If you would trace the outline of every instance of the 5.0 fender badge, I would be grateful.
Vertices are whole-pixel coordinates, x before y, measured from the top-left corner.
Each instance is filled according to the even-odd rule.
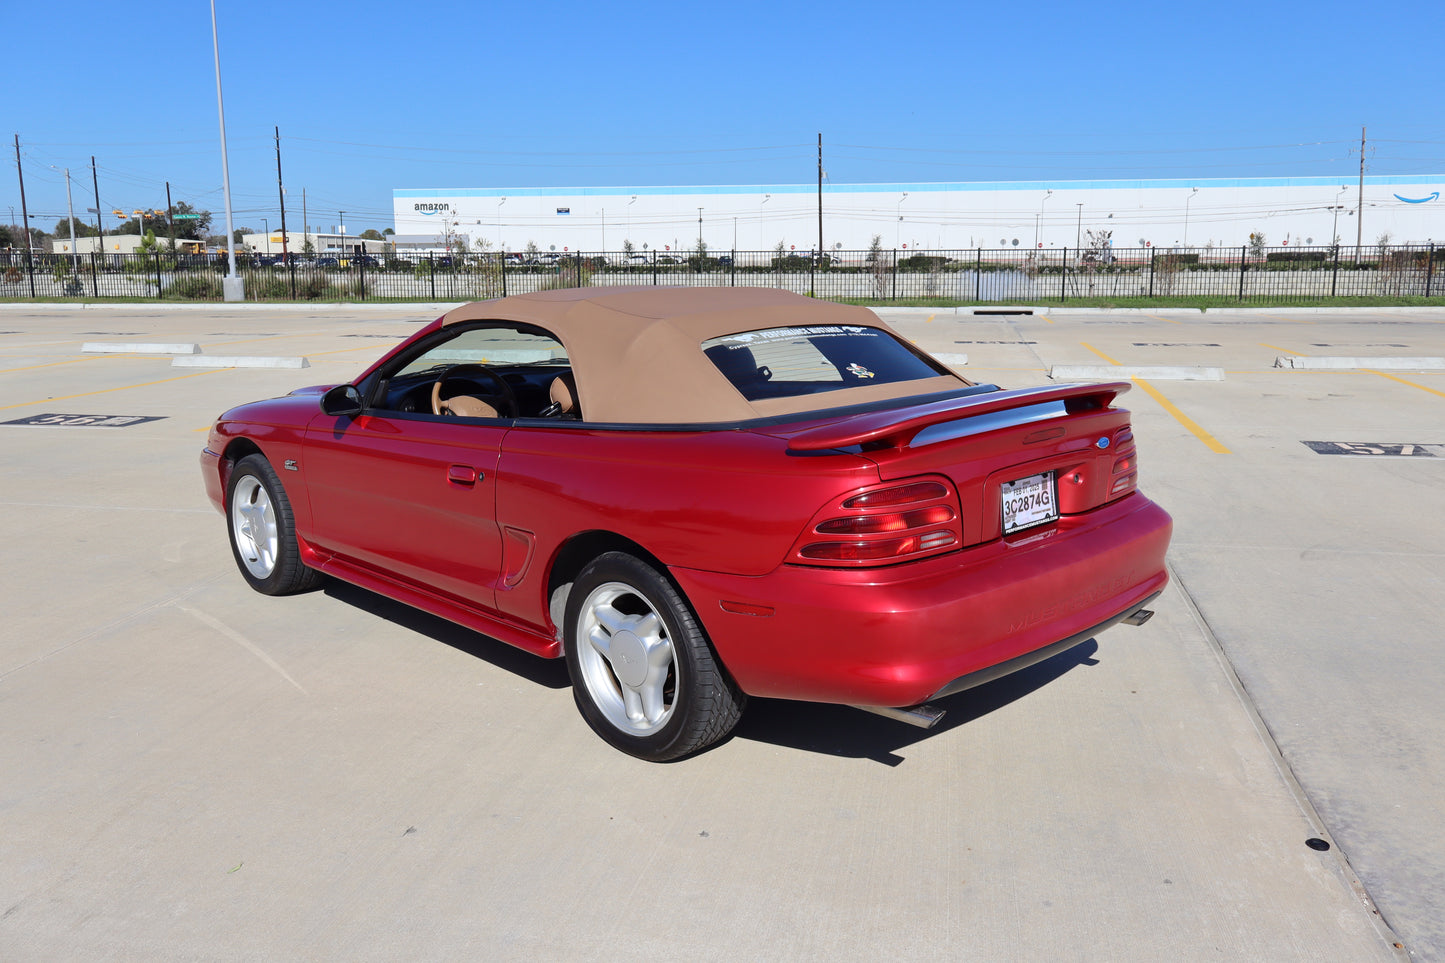
[[[297,461],[294,459],[286,459],[284,462],[284,469],[292,471],[299,471],[299,467]]]

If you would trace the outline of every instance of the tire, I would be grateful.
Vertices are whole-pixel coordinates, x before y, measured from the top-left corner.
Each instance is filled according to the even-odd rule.
[[[602,739],[623,752],[650,761],[666,761],[692,754],[725,738],[736,725],[747,698],[724,672],[693,612],[677,589],[652,567],[630,555],[612,551],[595,559],[580,572],[567,599],[564,642],[575,700],[583,718]]]
[[[242,576],[254,590],[263,594],[277,596],[307,591],[320,585],[322,575],[302,564],[295,534],[294,515],[286,492],[270,464],[262,455],[253,454],[241,459],[233,469],[227,485],[226,500],[227,529],[234,558]]]

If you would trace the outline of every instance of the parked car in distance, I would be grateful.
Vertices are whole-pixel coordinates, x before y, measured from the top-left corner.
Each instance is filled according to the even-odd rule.
[[[640,758],[665,761],[697,752],[728,736],[750,696],[846,704],[925,727],[942,715],[938,701],[1085,642],[1116,623],[1142,624],[1167,580],[1164,559],[1173,523],[1138,487],[1138,455],[1128,412],[1113,403],[1129,383],[1065,384],[1013,389],[971,382],[911,344],[868,310],[764,288],[623,286],[546,291],[458,306],[394,347],[351,383],[315,386],[229,410],[214,423],[200,459],[206,494],[222,513],[239,573],[255,591],[275,596],[313,588],[326,576],[341,578],[547,658],[565,658],[579,712],[601,739]]]

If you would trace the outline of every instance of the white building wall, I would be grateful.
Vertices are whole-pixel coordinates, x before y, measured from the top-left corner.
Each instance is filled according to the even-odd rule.
[[[884,247],[923,251],[1008,247],[1075,247],[1090,230],[1111,230],[1115,247],[1238,247],[1249,243],[1250,233],[1263,232],[1267,245],[1328,245],[1336,232],[1342,244],[1353,245],[1359,232],[1370,247],[1385,233],[1394,244],[1445,241],[1445,175],[1365,178],[1362,221],[1358,221],[1361,199],[1357,180],[1313,177],[1134,181],[823,185],[823,243],[826,250],[865,250],[876,234]],[[541,251],[618,251],[629,240],[637,251],[695,251],[699,233],[710,251],[783,249],[809,252],[818,244],[817,185],[699,187],[467,189],[394,189],[394,230],[399,234],[464,234],[471,249],[523,251],[530,241]]]

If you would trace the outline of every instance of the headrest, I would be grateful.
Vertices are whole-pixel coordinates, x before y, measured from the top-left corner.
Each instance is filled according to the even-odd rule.
[[[576,408],[576,397],[575,382],[570,372],[556,376],[552,381],[549,388],[549,396],[552,403],[556,405],[559,413],[573,413]]]

